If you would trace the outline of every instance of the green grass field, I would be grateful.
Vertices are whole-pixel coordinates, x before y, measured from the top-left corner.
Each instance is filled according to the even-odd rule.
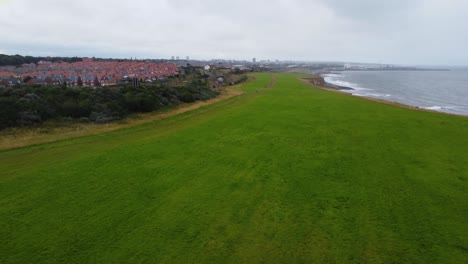
[[[0,263],[447,263],[468,263],[468,118],[399,108],[341,94],[315,89],[298,80],[299,75],[277,74],[273,83],[271,74],[257,74],[256,81],[244,86],[245,94],[231,99],[165,120],[111,133],[0,152]],[[256,92],[271,82],[274,86]]]

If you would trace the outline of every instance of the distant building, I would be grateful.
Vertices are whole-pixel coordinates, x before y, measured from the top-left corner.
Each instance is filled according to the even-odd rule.
[[[0,87],[10,87],[20,83],[23,79],[26,84],[35,85],[61,85],[65,84],[68,86],[86,86],[90,87],[97,86],[114,86],[122,82],[126,82],[132,78],[137,78],[144,82],[150,82],[162,78],[178,74],[178,69],[176,63],[160,63],[137,61],[95,61],[92,59],[84,59],[80,62],[68,63],[61,62],[49,63],[44,61],[40,64],[36,65],[25,65],[19,68],[12,68],[11,71],[0,71]]]
[[[250,68],[243,65],[233,65],[232,68],[232,70],[236,70],[247,71],[251,70]]]
[[[176,56],[176,60],[179,60],[179,56]]]
[[[203,68],[207,71],[209,71],[211,68],[211,66],[209,65],[207,65]]]
[[[188,62],[190,60],[189,56],[187,56],[186,59]]]
[[[252,61],[254,63],[256,63],[256,58],[253,58]]]

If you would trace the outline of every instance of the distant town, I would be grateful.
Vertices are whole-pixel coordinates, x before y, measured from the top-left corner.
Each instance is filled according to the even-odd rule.
[[[95,87],[96,86],[113,86],[129,78],[138,78],[144,81],[153,81],[162,78],[178,74],[177,64],[173,63],[159,63],[139,61],[96,61],[90,58],[83,58],[82,61],[70,63],[66,62],[60,62],[40,61],[36,64],[34,63],[24,64],[19,67],[10,66],[2,67],[0,71],[0,82],[2,86],[13,86],[17,84],[22,83],[29,85],[56,85],[79,86]]]
[[[169,60],[159,60],[113,59],[76,58],[67,58],[62,61],[55,58],[44,58],[36,62],[17,64],[27,58],[19,55],[9,56],[0,54],[0,58],[8,58],[0,65],[0,87],[11,87],[22,84],[27,85],[63,85],[73,87],[111,87],[122,83],[126,83],[136,78],[141,82],[152,82],[185,73],[180,69],[187,66],[204,68],[205,70],[216,69],[228,69],[246,71],[285,71],[318,74],[336,71],[363,70],[436,70],[428,69],[380,64],[345,63],[333,62],[307,62],[258,60],[254,57],[251,61],[227,60],[216,59],[207,61],[201,60],[191,60],[188,56],[184,59],[174,56]],[[5,65],[10,60],[12,65]]]

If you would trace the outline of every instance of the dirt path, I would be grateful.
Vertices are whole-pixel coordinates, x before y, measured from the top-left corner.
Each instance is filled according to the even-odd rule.
[[[277,79],[275,74],[272,74],[271,77],[271,79],[267,86],[264,88],[271,88],[275,86],[277,82]]]
[[[221,94],[215,98],[209,100],[196,102],[188,104],[182,104],[168,111],[162,112],[156,112],[141,114],[126,118],[117,122],[106,124],[82,123],[74,122],[67,124],[58,125],[53,123],[46,123],[37,127],[17,128],[10,128],[0,131],[0,151],[5,150],[46,143],[73,138],[99,134],[127,128],[146,123],[157,121],[181,114],[237,96],[245,92],[235,89],[246,84],[244,83],[236,86],[226,87],[221,89]]]

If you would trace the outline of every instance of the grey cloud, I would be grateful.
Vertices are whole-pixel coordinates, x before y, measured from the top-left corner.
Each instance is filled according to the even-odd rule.
[[[6,53],[57,54],[88,56],[149,57],[168,57],[175,55],[206,59],[214,57],[248,59],[252,57],[275,59],[328,60],[419,64],[468,64],[468,53],[461,51],[468,45],[468,37],[460,32],[468,32],[466,20],[468,9],[467,0],[401,0],[387,1],[355,0],[351,1],[329,0],[239,0],[235,1],[195,0],[103,0],[99,1],[89,0],[74,1],[66,0],[14,0],[0,3],[0,31],[6,38],[0,39],[0,50]]]
[[[371,0],[354,0],[350,1],[336,0],[323,0],[323,2],[335,11],[338,15],[360,20],[384,20],[389,18],[408,14],[425,2],[422,0],[385,0],[381,1]]]

